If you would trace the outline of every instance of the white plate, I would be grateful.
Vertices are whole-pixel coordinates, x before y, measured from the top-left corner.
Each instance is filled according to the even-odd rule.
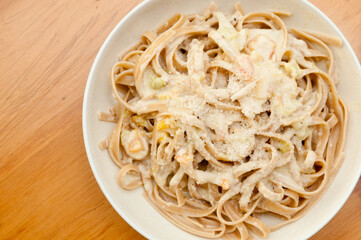
[[[97,111],[107,111],[115,102],[112,97],[109,77],[111,68],[116,61],[120,53],[139,41],[141,34],[147,30],[154,29],[174,14],[179,12],[187,14],[202,11],[208,4],[210,0],[150,0],[144,2],[131,11],[114,29],[103,44],[93,64],[86,87],[83,105],[83,128],[85,145],[90,165],[97,181],[104,194],[115,209],[129,224],[148,239],[167,240],[202,239],[181,230],[170,223],[151,207],[141,194],[144,189],[140,188],[133,191],[125,191],[118,186],[116,179],[119,170],[109,157],[107,151],[99,151],[98,142],[108,136],[115,125],[97,120]],[[284,19],[288,27],[296,27],[328,33],[342,38],[344,44],[342,48],[332,47],[336,62],[336,68],[342,80],[338,87],[339,92],[343,99],[351,108],[345,153],[346,157],[343,164],[328,191],[305,217],[270,234],[269,239],[285,240],[292,236],[293,240],[309,238],[323,227],[341,208],[351,193],[359,178],[361,170],[361,110],[351,106],[361,105],[361,68],[355,54],[346,39],[338,29],[321,11],[305,0],[242,0],[241,4],[246,12],[273,9],[286,9],[292,12],[292,16]],[[237,0],[213,1],[225,12],[231,12]]]

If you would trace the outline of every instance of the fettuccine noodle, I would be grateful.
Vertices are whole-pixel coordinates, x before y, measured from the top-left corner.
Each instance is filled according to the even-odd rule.
[[[107,149],[111,158],[120,169],[118,180],[120,186],[125,189],[133,189],[143,185],[149,203],[171,222],[180,228],[193,234],[208,238],[237,239],[249,239],[254,234],[265,238],[273,231],[301,217],[320,198],[331,178],[338,170],[342,162],[348,113],[344,103],[338,96],[333,77],[333,55],[327,44],[342,44],[339,40],[325,35],[294,29],[288,29],[280,17],[291,15],[287,12],[277,11],[255,12],[244,14],[239,3],[235,7],[235,12],[229,16],[221,12],[212,3],[203,13],[187,15],[177,14],[157,29],[143,34],[140,42],[120,57],[111,72],[111,84],[114,96],[119,104],[108,113],[100,113],[99,119],[117,123],[110,137],[101,143],[101,147]],[[279,221],[272,225],[267,224],[266,218]]]

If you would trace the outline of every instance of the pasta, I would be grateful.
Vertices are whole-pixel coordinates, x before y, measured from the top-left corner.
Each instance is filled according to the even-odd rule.
[[[344,156],[343,152],[348,115],[347,108],[338,95],[333,77],[333,55],[327,44],[342,44],[339,40],[322,34],[287,28],[280,17],[291,15],[286,12],[272,11],[244,13],[240,5],[236,4],[234,13],[227,15],[223,14],[214,4],[210,4],[202,13],[186,15],[176,14],[156,30],[148,31],[143,34],[140,42],[120,57],[111,72],[111,86],[118,105],[110,109],[110,113],[99,113],[99,119],[116,123],[111,136],[100,144],[102,149],[107,149],[111,158],[120,169],[118,177],[119,185],[126,190],[144,186],[144,195],[151,205],[176,226],[195,235],[208,238],[237,239],[250,239],[253,234],[264,237],[283,226],[302,217],[322,195],[331,179],[339,169]]]

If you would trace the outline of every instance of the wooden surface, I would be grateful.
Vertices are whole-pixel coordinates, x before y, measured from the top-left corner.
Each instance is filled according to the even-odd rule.
[[[0,239],[145,239],[131,228],[113,209],[100,190],[92,174],[86,155],[83,143],[81,120],[82,100],[87,77],[92,63],[102,43],[113,28],[141,0],[0,0]],[[353,47],[359,59],[361,59],[361,0],[312,0],[312,2],[331,18],[346,36]],[[331,222],[311,239],[361,239],[361,180],[349,199]]]

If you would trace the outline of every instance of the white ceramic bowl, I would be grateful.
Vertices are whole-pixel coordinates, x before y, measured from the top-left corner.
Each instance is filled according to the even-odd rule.
[[[108,137],[114,125],[109,123],[97,121],[97,111],[107,111],[115,102],[112,97],[109,77],[111,68],[116,61],[119,54],[137,42],[144,31],[155,28],[174,14],[179,12],[187,14],[202,11],[208,4],[210,0],[149,0],[144,2],[131,11],[114,29],[103,44],[93,64],[86,87],[83,106],[83,128],[85,145],[91,168],[100,187],[111,204],[120,215],[134,228],[148,239],[167,240],[201,239],[174,226],[153,209],[142,196],[142,187],[132,191],[125,191],[118,186],[116,179],[119,170],[109,157],[107,151],[99,151],[98,142]],[[338,87],[338,91],[347,104],[351,107],[350,118],[347,135],[346,151],[346,157],[336,177],[324,196],[303,218],[270,234],[269,238],[278,240],[289,239],[291,235],[293,240],[309,238],[323,227],[341,208],[351,193],[359,178],[361,169],[361,110],[355,106],[361,106],[361,68],[355,54],[346,39],[335,25],[317,8],[305,0],[241,0],[245,12],[273,9],[286,9],[292,12],[292,16],[285,19],[287,26],[319,31],[340,37],[343,41],[343,48],[332,47],[336,62],[336,69],[342,79]],[[230,12],[237,1],[233,0],[222,1],[214,0],[223,12]]]

